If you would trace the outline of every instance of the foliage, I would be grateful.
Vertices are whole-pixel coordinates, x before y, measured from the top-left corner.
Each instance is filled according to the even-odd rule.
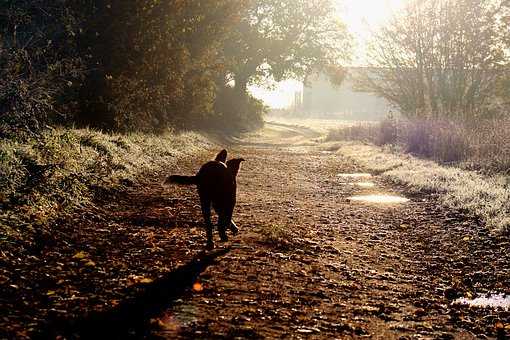
[[[222,65],[219,57],[220,47],[237,16],[239,4],[233,0],[215,1],[208,0],[186,1],[161,1],[140,0],[127,2],[118,0],[104,3],[94,11],[95,15],[84,35],[94,64],[98,66],[88,79],[82,94],[85,98],[81,119],[87,123],[103,122],[104,127],[120,130],[153,130],[160,131],[169,126],[192,127],[198,122],[207,121],[213,114],[212,109],[215,97],[215,76]]]
[[[162,131],[169,127],[185,127],[204,126],[216,117],[213,108],[217,91],[215,81],[225,61],[221,58],[222,45],[233,25],[238,19],[242,4],[232,0],[161,1],[143,0],[13,1],[0,3],[2,25],[0,67],[1,136],[19,135],[21,129],[32,134],[48,124],[75,124],[119,131]]]
[[[494,94],[495,85],[506,59],[503,41],[509,37],[510,33],[500,20],[501,9],[496,3],[480,0],[427,0],[411,2],[404,11],[394,18],[392,22],[376,34],[370,50],[370,57],[374,67],[364,74],[361,80],[361,87],[380,95],[396,105],[407,117],[443,117],[451,119],[473,119],[489,113],[487,107]]]
[[[345,28],[334,17],[330,0],[296,1],[251,0],[242,2],[231,0],[156,1],[152,0],[83,0],[19,1],[5,0],[0,5],[1,36],[0,77],[1,136],[16,135],[22,130],[32,134],[47,125],[63,124],[85,126],[118,131],[163,131],[168,128],[190,128],[231,125],[229,129],[259,126],[265,107],[248,95],[246,84],[272,77],[279,80],[293,76],[302,78],[311,70],[329,69],[336,82],[342,81],[342,70],[338,63],[347,59],[349,46]],[[236,79],[234,92],[228,88],[229,75]]]
[[[251,84],[261,84],[269,80],[279,81],[290,78],[303,79],[311,72],[327,71],[334,83],[339,84],[345,75],[340,64],[348,59],[350,48],[350,39],[343,24],[334,17],[334,9],[331,0],[316,0],[312,1],[298,0],[277,1],[273,0],[248,0],[240,11],[240,20],[231,31],[223,46],[223,57],[225,65],[217,82],[219,90],[216,111],[220,117],[235,118],[239,125],[257,127],[262,124],[262,116],[265,110],[262,105],[248,94],[247,87]]]
[[[348,60],[350,49],[350,39],[343,24],[336,17],[332,2],[328,0],[251,0],[242,14],[242,18],[235,28],[225,46],[225,55],[227,67],[227,73],[235,81],[235,85],[243,91],[249,83],[260,83],[269,77],[278,81],[290,78],[304,79],[311,71],[320,71],[329,67],[340,67],[339,63]]]
[[[212,124],[217,128],[231,132],[248,129],[248,130],[262,127],[263,123],[263,116],[267,113],[268,109],[263,103],[263,102],[246,93],[246,95],[239,95],[238,91],[234,88],[226,86],[218,94],[214,109],[218,116]]]
[[[76,46],[76,37],[79,20],[72,11],[70,5],[71,1],[61,0],[4,0],[0,5],[0,138],[8,137],[21,132],[32,133],[41,129],[45,124],[59,122],[71,118],[67,115],[76,104],[72,99],[76,88],[75,83],[84,75],[83,59],[74,53]]]

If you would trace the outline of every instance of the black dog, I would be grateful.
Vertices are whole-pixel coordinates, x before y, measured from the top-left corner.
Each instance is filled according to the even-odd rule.
[[[227,161],[227,150],[222,150],[216,157],[214,161],[210,161],[203,165],[195,176],[184,176],[174,175],[170,176],[165,180],[165,184],[176,183],[174,184],[190,185],[195,184],[197,186],[201,204],[202,213],[206,224],[207,240],[207,247],[210,249],[214,247],[213,240],[213,226],[211,220],[211,203],[218,216],[218,228],[220,237],[222,241],[227,241],[226,227],[229,227],[234,235],[238,233],[238,229],[232,220],[232,216],[236,200],[236,177],[240,167],[240,163],[245,160],[240,158]]]

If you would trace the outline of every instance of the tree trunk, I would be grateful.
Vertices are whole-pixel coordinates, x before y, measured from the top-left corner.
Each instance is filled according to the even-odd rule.
[[[244,75],[236,75],[235,78],[235,89],[239,97],[244,96],[248,93],[247,92],[248,77]]]

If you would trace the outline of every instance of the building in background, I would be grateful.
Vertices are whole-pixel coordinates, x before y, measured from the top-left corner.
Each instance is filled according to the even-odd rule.
[[[331,84],[327,76],[323,75],[315,76],[306,82],[304,88],[302,95],[302,101],[295,100],[294,111],[304,117],[317,118],[346,119],[361,120],[379,120],[385,117],[392,109],[391,104],[386,100],[371,93],[356,91],[354,88],[354,81],[357,72],[360,72],[361,68],[349,68],[347,76],[340,86],[336,86]]]

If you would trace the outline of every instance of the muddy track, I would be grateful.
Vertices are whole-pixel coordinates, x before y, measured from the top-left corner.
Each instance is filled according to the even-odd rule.
[[[431,195],[409,197],[410,202],[402,204],[372,204],[351,201],[348,197],[361,194],[386,193],[406,195],[405,189],[392,186],[376,176],[368,179],[375,187],[361,187],[355,182],[367,182],[366,178],[338,177],[342,174],[365,172],[340,154],[322,151],[315,141],[303,141],[314,136],[288,126],[270,125],[268,133],[246,139],[242,145],[234,146],[231,152],[247,159],[239,179],[239,201],[235,218],[243,231],[227,245],[233,249],[216,264],[206,269],[197,279],[200,289],[191,291],[170,308],[152,320],[151,336],[166,338],[342,338],[359,337],[382,338],[444,338],[506,337],[504,327],[510,323],[510,312],[471,308],[451,304],[453,298],[467,294],[494,291],[510,293],[510,259],[507,240],[491,237],[477,221],[458,212],[444,210]]]
[[[235,219],[242,232],[227,243],[221,244],[216,233],[217,250],[204,253],[205,237],[197,195],[193,187],[161,187],[165,173],[148,174],[141,185],[105,196],[94,210],[83,210],[57,222],[44,247],[8,264],[3,270],[11,274],[13,284],[2,291],[1,302],[6,311],[0,321],[0,338],[133,338],[204,339],[229,338],[311,338],[438,339],[505,338],[510,327],[510,311],[472,308],[451,303],[457,297],[494,292],[510,294],[510,244],[507,238],[491,236],[474,218],[441,207],[434,196],[428,194],[408,196],[405,189],[397,187],[375,175],[366,179],[339,175],[366,172],[341,154],[323,150],[314,130],[279,124],[270,124],[261,132],[247,136],[229,147],[231,155],[245,157],[238,181],[239,191]],[[351,201],[350,196],[376,193],[392,194],[409,197],[410,201],[402,204],[373,204]],[[211,150],[179,164],[179,173],[191,174],[218,150]],[[373,186],[360,186],[359,182],[371,182]]]

